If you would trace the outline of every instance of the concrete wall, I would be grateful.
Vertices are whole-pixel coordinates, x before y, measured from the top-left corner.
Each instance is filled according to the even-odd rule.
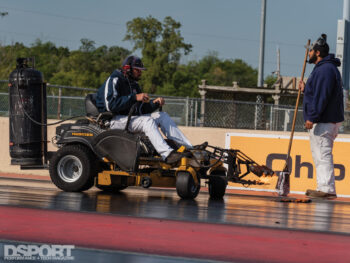
[[[210,145],[217,146],[224,148],[225,146],[225,139],[226,133],[231,132],[256,133],[263,134],[277,134],[290,136],[290,132],[274,132],[268,131],[246,130],[225,129],[219,128],[211,128],[189,127],[180,127],[180,128],[193,144],[193,145],[201,143],[207,140]],[[0,117],[0,172],[7,173],[36,174],[34,175],[48,175],[48,170],[21,170],[18,166],[14,166],[10,165],[9,146],[9,119],[6,117]],[[51,139],[55,134],[56,126],[49,126],[48,131],[48,140],[51,141]],[[48,151],[55,151],[56,149],[49,141],[48,146]],[[308,133],[295,133],[295,136],[299,135],[304,137]],[[350,138],[350,135],[341,135],[338,137]],[[54,120],[50,120],[49,122],[54,122]]]

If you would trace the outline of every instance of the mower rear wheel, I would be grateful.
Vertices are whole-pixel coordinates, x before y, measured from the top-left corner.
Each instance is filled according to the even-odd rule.
[[[227,181],[226,176],[222,175],[218,174],[212,174],[209,178],[209,185],[208,187],[210,198],[215,199],[222,199],[225,194],[226,189],[227,185]]]
[[[192,175],[190,173],[186,172],[179,172],[177,173],[176,182],[176,189],[179,196],[184,199],[192,199],[196,198],[199,192],[200,188],[200,179],[197,175],[198,181],[198,185],[196,185]]]
[[[50,160],[50,168],[49,168],[51,180],[56,186],[62,190],[70,192],[77,192],[87,190],[94,185],[94,179],[97,175],[96,162],[93,154],[90,149],[85,146],[81,145],[67,145],[58,150]]]

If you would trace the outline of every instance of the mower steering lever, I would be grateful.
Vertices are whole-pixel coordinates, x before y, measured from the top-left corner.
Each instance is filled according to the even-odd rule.
[[[131,119],[133,113],[134,113],[138,103],[136,103],[138,102],[134,103],[130,109],[129,114],[128,112],[128,117],[126,125],[124,129],[125,131],[129,131],[128,130]]]

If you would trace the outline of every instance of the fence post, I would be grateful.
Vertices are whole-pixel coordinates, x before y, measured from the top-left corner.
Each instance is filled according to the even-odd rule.
[[[188,126],[188,121],[189,121],[188,117],[189,111],[189,98],[187,95],[186,99],[186,103],[185,118],[185,126]]]
[[[263,108],[263,99],[261,95],[257,95],[256,97],[255,110],[254,127],[255,131],[256,130],[262,127],[262,122],[263,118],[262,114]]]
[[[288,130],[288,126],[287,128],[289,121],[290,123],[290,117],[291,111],[292,110],[288,109],[285,111],[284,122],[284,131],[287,131]]]
[[[273,129],[274,121],[273,123],[273,118],[274,114],[273,113],[274,109],[274,105],[271,105],[270,108],[270,131],[274,130]]]
[[[58,99],[57,114],[57,119],[61,119],[61,99],[62,93],[62,89],[60,86],[59,90]]]
[[[193,101],[191,98],[190,103],[190,126],[193,126]]]
[[[201,105],[200,122],[200,127],[204,127],[205,119],[205,99],[206,91],[204,90],[199,90],[199,92],[201,96]]]
[[[195,123],[194,126],[197,127],[197,122],[198,122],[197,118],[198,108],[198,101],[196,98],[195,103],[194,115],[194,119]]]

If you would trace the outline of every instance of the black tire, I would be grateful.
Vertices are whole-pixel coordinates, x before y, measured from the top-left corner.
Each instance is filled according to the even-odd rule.
[[[199,183],[197,187],[191,174],[187,172],[179,172],[177,173],[176,182],[176,187],[177,193],[181,198],[186,199],[192,199],[196,198],[199,192],[200,188],[200,178],[197,176]]]
[[[113,185],[96,185],[97,188],[103,191],[111,193],[116,192],[118,192],[127,188],[129,186]]]
[[[92,152],[86,146],[80,145],[67,145],[58,150],[50,160],[50,165],[49,169],[52,182],[59,188],[64,191],[71,192],[78,192],[87,190],[91,188],[94,184],[94,179],[97,175],[96,163],[96,159]]]
[[[212,174],[209,178],[209,185],[208,187],[210,198],[215,199],[222,199],[225,194],[226,189],[227,185],[227,181],[226,176],[219,175],[214,175]]]

